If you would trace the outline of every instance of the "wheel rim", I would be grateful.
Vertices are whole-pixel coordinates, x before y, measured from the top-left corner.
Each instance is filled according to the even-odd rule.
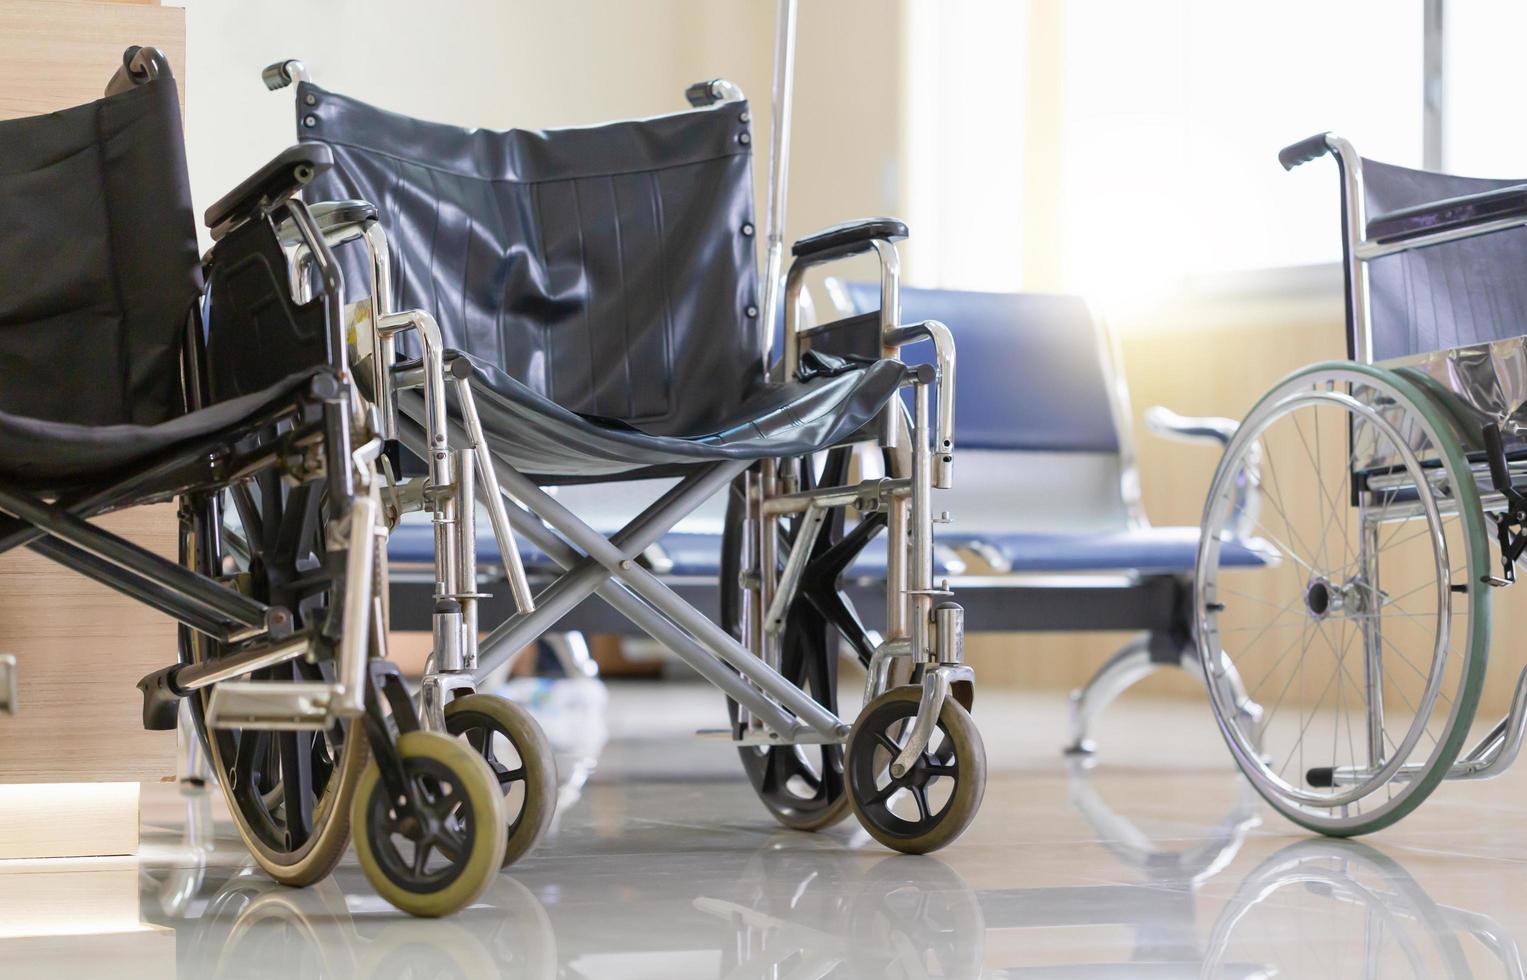
[[[463,856],[471,854],[478,829],[468,792],[460,776],[438,760],[426,757],[404,758],[404,771],[413,789],[421,814],[402,816],[386,797],[385,781],[377,782],[367,806],[367,837],[377,866],[390,881],[414,895],[440,891],[455,882],[467,867]]]
[[[508,820],[508,832],[511,837],[519,829],[527,810],[527,771],[524,757],[506,731],[489,717],[469,712],[457,725],[450,725],[450,733],[464,736],[475,751],[482,757],[494,774],[504,798],[505,813],[511,815]]]
[[[204,720],[212,688],[190,699],[197,724],[205,735],[210,766],[226,797],[241,835],[267,872],[299,884],[321,877],[339,857],[348,827],[344,789],[352,785],[364,760],[363,739],[349,739],[350,724],[340,722],[321,732],[207,728]],[[317,479],[288,488],[278,471],[268,469],[198,505],[200,532],[187,535],[186,553],[199,572],[229,580],[259,600],[291,609],[296,630],[317,629],[327,615],[334,583],[339,580],[325,542],[325,483]],[[332,663],[302,659],[251,674],[253,680],[332,681]],[[182,637],[194,662],[220,657],[225,647],[182,627]],[[302,799],[300,807],[288,806],[288,797]]]
[[[1227,447],[1206,506],[1195,588],[1198,639],[1218,723],[1241,768],[1262,795],[1291,817],[1330,832],[1357,832],[1399,817],[1434,788],[1456,756],[1477,699],[1486,630],[1479,580],[1488,557],[1474,477],[1453,438],[1420,391],[1385,371],[1353,365],[1312,367],[1278,386],[1258,403]],[[1277,567],[1242,574],[1223,567],[1224,541],[1236,529],[1238,496],[1250,483],[1261,487],[1263,507],[1240,522],[1240,533],[1256,537],[1277,560]],[[1240,677],[1251,701],[1268,701],[1257,728],[1246,723],[1234,681]],[[1381,727],[1369,723],[1368,705],[1380,705]]]
[[[814,823],[847,813],[843,747],[838,744],[815,745],[741,746],[738,751],[751,784],[771,812],[793,823]],[[843,634],[805,591],[789,607],[780,646],[780,673],[828,710],[837,713],[838,643]],[[740,481],[731,488],[723,549],[721,626],[740,640],[744,612],[739,574],[749,563],[746,509]],[[842,482],[848,467],[849,452],[841,449],[828,454],[820,480],[802,466],[802,487]],[[845,540],[843,512],[838,508],[823,522],[812,554],[816,559]],[[873,527],[867,530],[845,544],[855,554],[873,535]],[[735,726],[739,717],[738,705],[728,699],[728,710]],[[787,538],[795,534],[793,527],[787,529]]]
[[[857,723],[847,772],[860,818],[893,837],[904,839],[920,838],[932,832],[954,810],[962,763],[957,743],[941,715],[929,740],[928,746],[901,777],[892,777],[889,768],[906,741],[919,706],[917,699],[900,699],[883,702]]]

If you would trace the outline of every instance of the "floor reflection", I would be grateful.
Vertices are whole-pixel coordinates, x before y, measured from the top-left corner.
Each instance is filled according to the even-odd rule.
[[[109,866],[41,864],[0,876],[0,975],[220,978],[266,977],[557,978],[792,980],[796,978],[1521,977],[1519,896],[1527,868],[1509,857],[1517,823],[1510,808],[1481,814],[1466,840],[1457,812],[1414,835],[1387,833],[1371,844],[1296,837],[1226,770],[1154,770],[1126,767],[1001,772],[991,781],[984,818],[961,844],[935,857],[891,856],[850,825],[816,835],[779,831],[760,813],[725,752],[674,759],[689,743],[613,736],[604,751],[590,740],[578,751],[561,823],[544,847],[499,880],[479,904],[445,921],[408,920],[374,895],[353,863],[311,889],[283,889],[255,871],[210,796],[157,787],[140,858]],[[107,908],[108,891],[127,906]]]
[[[1399,861],[1375,847],[1355,840],[1314,839],[1298,841],[1277,851],[1242,878],[1237,891],[1216,922],[1209,941],[1206,974],[1213,976],[1277,975],[1273,972],[1248,975],[1240,964],[1263,962],[1283,964],[1282,973],[1352,977],[1469,978],[1479,976],[1523,977],[1523,962],[1517,940],[1490,914],[1439,903]]]

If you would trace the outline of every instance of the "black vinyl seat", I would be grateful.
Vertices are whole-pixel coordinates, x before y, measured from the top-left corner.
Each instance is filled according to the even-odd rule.
[[[632,423],[571,412],[479,358],[457,353],[472,364],[478,410],[490,447],[525,473],[548,480],[601,478],[681,469],[687,466],[729,459],[757,459],[813,453],[846,441],[871,422],[902,384],[907,371],[899,361],[886,360],[863,366],[828,360],[835,370],[761,388],[708,431],[687,435],[650,433]],[[401,392],[399,405],[413,418],[423,418],[423,395],[414,390]]]
[[[103,483],[177,448],[234,429],[298,392],[318,369],[291,371],[292,362],[267,352],[262,364],[219,374],[203,408],[187,413],[182,381],[182,356],[189,326],[200,325],[203,279],[185,168],[178,96],[174,79],[166,75],[93,102],[44,115],[0,122],[0,208],[7,220],[0,241],[0,269],[6,270],[0,310],[0,482],[38,494]],[[249,332],[251,312],[229,310],[209,345],[235,348]],[[242,279],[246,291],[256,280]]]
[[[33,418],[0,411],[0,477],[12,485],[36,492],[54,492],[111,481],[119,472],[135,468],[177,448],[231,430],[277,406],[287,403],[318,371],[294,374],[263,390],[222,401],[207,408],[178,416],[154,425],[121,424],[87,425]]]

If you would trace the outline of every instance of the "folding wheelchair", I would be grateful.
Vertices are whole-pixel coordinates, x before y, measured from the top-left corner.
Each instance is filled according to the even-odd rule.
[[[261,867],[279,882],[301,885],[323,879],[341,858],[353,826],[362,863],[380,893],[404,910],[429,916],[453,911],[482,893],[502,863],[504,809],[493,774],[469,743],[421,731],[397,671],[384,658],[381,486],[374,463],[383,449],[374,413],[359,399],[348,360],[341,306],[342,275],[309,210],[293,195],[333,165],[325,147],[296,146],[281,154],[206,211],[215,245],[198,261],[175,82],[160,51],[133,47],[99,101],[47,115],[0,122],[0,186],[8,219],[0,259],[5,278],[0,345],[0,507],[4,550],[24,546],[177,619],[180,660],[140,681],[145,727],[171,730],[185,702],[242,838]],[[178,564],[88,523],[91,516],[169,499],[178,502]],[[317,271],[296,295],[286,275],[285,242],[307,249]]]
[[[903,323],[899,308],[898,221],[882,218],[837,226],[793,243],[790,273],[782,277],[782,155],[773,156],[767,271],[759,281],[751,184],[752,116],[736,85],[718,79],[690,87],[691,111],[636,121],[548,132],[465,130],[393,114],[313,84],[299,61],[267,68],[270,87],[296,84],[297,131],[302,140],[331,148],[338,166],[308,187],[307,195],[372,203],[324,210],[355,281],[368,276],[382,305],[356,311],[360,372],[396,451],[385,465],[398,476],[384,495],[390,522],[412,509],[431,513],[435,544],[434,653],[420,695],[426,725],[450,728],[457,697],[595,594],[728,694],[732,740],[754,787],[773,816],[795,829],[825,828],[853,811],[876,839],[901,851],[927,852],[953,840],[972,820],[984,788],[984,750],[969,714],[974,674],[961,662],[962,612],[934,577],[932,489],[950,485],[953,457],[954,344],[941,322]],[[697,611],[637,559],[717,491],[729,494],[718,623]],[[802,328],[796,310],[807,270],[867,252],[880,259],[881,303],[873,314]],[[624,481],[651,477],[679,479],[609,538],[578,517],[546,487],[600,483],[619,496]],[[479,641],[475,514],[484,504],[517,611]],[[888,554],[884,634],[871,634],[839,586],[840,575],[883,532]],[[850,644],[867,670],[866,706],[854,725],[837,714],[839,642]],[[532,597],[516,535],[567,571]],[[782,4],[774,144],[783,126],[794,4]],[[931,339],[933,363],[903,363],[901,345]],[[784,342],[772,358],[769,340],[781,309]],[[397,306],[432,311],[399,318]]]
[[[1514,582],[1527,507],[1519,482],[1526,467],[1523,334],[1527,332],[1527,185],[1422,172],[1362,159],[1345,139],[1323,133],[1282,150],[1280,160],[1287,170],[1329,153],[1339,164],[1349,359],[1297,370],[1260,399],[1230,439],[1209,491],[1197,564],[1195,620],[1216,719],[1240,767],[1272,806],[1306,828],[1341,837],[1383,829],[1412,811],[1444,780],[1498,775],[1516,757],[1527,721],[1527,673],[1518,680],[1508,715],[1465,750],[1486,671],[1492,593]],[[1236,528],[1250,528],[1279,553],[1276,568],[1238,573],[1227,566],[1224,545]],[[1233,666],[1266,712],[1255,727],[1238,720],[1225,678]],[[1260,506],[1248,506],[1248,489],[1260,489]]]

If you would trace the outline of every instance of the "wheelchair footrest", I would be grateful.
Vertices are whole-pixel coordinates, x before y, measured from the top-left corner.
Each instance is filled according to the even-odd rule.
[[[184,693],[175,683],[174,677],[182,665],[174,664],[151,673],[141,679],[137,684],[143,696],[142,720],[145,730],[155,731],[176,729],[179,705]]]
[[[333,685],[315,681],[226,681],[214,686],[207,714],[207,724],[213,728],[245,728],[279,730],[323,730],[332,723],[330,708],[334,693]]]

